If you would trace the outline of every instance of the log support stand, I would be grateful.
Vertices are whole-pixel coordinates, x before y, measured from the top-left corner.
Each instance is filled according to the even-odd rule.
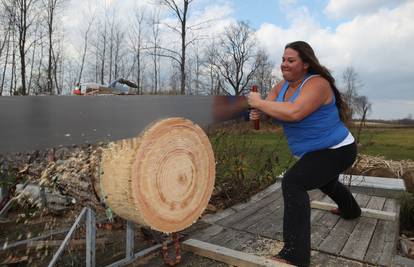
[[[62,243],[54,255],[48,266],[50,267],[54,266],[58,266],[57,264],[60,257],[64,251],[76,229],[81,225],[81,221],[84,220],[86,227],[86,259],[85,266],[90,267],[96,267],[96,221],[95,212],[91,208],[85,207],[78,216]],[[158,244],[138,252],[134,254],[134,223],[130,221],[126,221],[126,245],[125,258],[105,266],[108,267],[118,267],[127,265],[142,257],[159,250],[162,248],[163,244]],[[169,240],[164,243],[165,246],[170,245],[174,240]]]

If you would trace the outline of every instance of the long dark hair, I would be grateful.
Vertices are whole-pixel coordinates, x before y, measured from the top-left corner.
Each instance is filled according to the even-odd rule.
[[[303,41],[297,41],[289,43],[285,46],[285,49],[290,48],[298,52],[299,56],[303,62],[309,64],[308,72],[318,74],[324,78],[328,81],[334,93],[336,100],[336,106],[337,106],[340,118],[344,122],[348,122],[349,114],[347,105],[343,99],[342,95],[337,88],[335,84],[335,80],[328,69],[319,63],[319,61],[316,56],[311,46],[307,43]]]

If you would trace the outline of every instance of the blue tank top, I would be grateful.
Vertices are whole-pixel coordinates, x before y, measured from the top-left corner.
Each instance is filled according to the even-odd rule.
[[[300,157],[309,152],[329,148],[343,141],[348,135],[349,131],[340,119],[338,110],[335,103],[335,96],[333,96],[333,100],[330,104],[323,105],[315,111],[300,121],[295,122],[277,121],[283,125],[285,134],[287,137],[289,147],[293,154]],[[291,98],[286,101],[294,102],[301,90],[304,83],[308,80],[317,75],[307,75]],[[278,95],[275,101],[280,102],[284,102],[284,97],[289,86],[288,82],[285,82]]]

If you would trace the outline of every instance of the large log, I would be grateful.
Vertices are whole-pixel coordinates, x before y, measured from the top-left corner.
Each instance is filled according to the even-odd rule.
[[[181,118],[168,118],[152,124],[136,138],[112,143],[102,153],[99,184],[97,192],[107,205],[119,216],[137,223],[149,226],[156,230],[167,233],[179,231],[186,228],[196,221],[206,207],[208,203],[213,190],[215,177],[215,163],[213,151],[207,136],[201,128],[189,120]]]
[[[174,232],[184,229],[196,221],[206,207],[213,191],[215,176],[215,161],[211,145],[204,131],[191,121],[181,118],[169,118],[154,123],[147,127],[138,137],[113,143],[72,147],[64,147],[47,151],[37,151],[31,154],[19,154],[0,157],[0,163],[3,168],[9,163],[15,163],[8,168],[10,173],[15,172],[26,176],[32,184],[45,188],[45,192],[50,190],[65,197],[71,197],[72,202],[60,205],[58,210],[62,211],[74,204],[81,207],[88,206],[96,209],[100,214],[104,213],[104,206],[109,207],[119,216],[137,223],[149,226],[159,231],[166,232]],[[49,211],[54,211],[54,207],[46,201],[46,208],[38,212]],[[24,207],[27,203],[21,199],[20,205]]]

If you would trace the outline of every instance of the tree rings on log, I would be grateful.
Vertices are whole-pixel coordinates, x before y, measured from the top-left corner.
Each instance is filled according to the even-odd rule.
[[[100,194],[104,201],[116,214],[125,219],[141,224],[149,226],[155,230],[167,233],[183,230],[195,222],[206,208],[213,190],[215,178],[215,161],[213,151],[208,138],[202,129],[191,121],[183,118],[168,118],[156,122],[152,124],[136,138],[121,141],[113,143],[102,154],[100,177]]]

